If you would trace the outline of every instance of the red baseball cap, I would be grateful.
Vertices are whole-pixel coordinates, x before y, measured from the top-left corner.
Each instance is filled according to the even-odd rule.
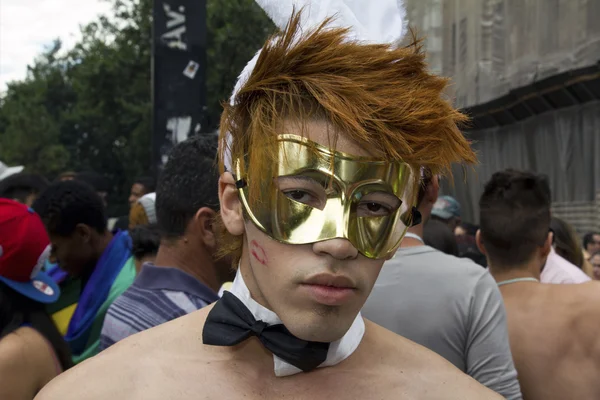
[[[50,255],[51,247],[48,235],[41,219],[32,209],[20,203],[5,199],[0,199],[0,280],[17,292],[36,301],[43,303],[52,303],[58,299],[60,291],[56,283],[46,274],[42,270],[43,265]]]

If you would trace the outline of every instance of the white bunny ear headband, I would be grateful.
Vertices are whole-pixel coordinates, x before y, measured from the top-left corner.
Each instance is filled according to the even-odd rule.
[[[406,10],[403,0],[255,0],[280,30],[284,30],[293,14],[294,10],[302,10],[300,25],[305,32],[318,28],[327,18],[334,17],[328,26],[332,28],[349,28],[349,40],[354,40],[372,44],[397,44],[405,35],[407,31]],[[260,54],[260,49],[242,71],[234,88],[230,103],[234,104],[236,95],[248,79],[254,69]],[[227,134],[224,152],[224,165],[226,170],[232,171],[231,148],[232,135]]]

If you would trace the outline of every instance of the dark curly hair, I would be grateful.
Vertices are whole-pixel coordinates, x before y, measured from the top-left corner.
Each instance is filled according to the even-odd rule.
[[[217,154],[217,140],[216,135],[196,135],[180,143],[171,150],[168,160],[160,175],[156,191],[156,208],[157,220],[163,237],[170,239],[182,237],[189,223],[200,208],[208,207],[219,211],[218,186],[219,175],[215,162]]]
[[[37,195],[42,192],[48,187],[49,183],[42,175],[34,173],[22,173],[24,172],[12,175],[4,179],[0,183],[0,198],[14,199],[22,203],[26,202],[28,196],[33,195]]]
[[[43,192],[34,203],[32,207],[41,217],[49,233],[61,236],[71,236],[78,224],[85,224],[100,233],[106,232],[107,220],[102,200],[91,186],[81,181],[72,180],[53,183]]]

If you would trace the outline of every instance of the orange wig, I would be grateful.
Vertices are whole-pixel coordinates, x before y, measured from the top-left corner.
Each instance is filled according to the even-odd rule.
[[[300,13],[295,13],[284,31],[267,41],[250,76],[237,93],[233,104],[226,104],[221,118],[219,155],[221,174],[224,170],[225,153],[230,153],[232,160],[245,159],[248,166],[246,178],[252,202],[252,193],[260,193],[261,186],[273,184],[268,180],[260,179],[271,171],[277,157],[276,137],[281,133],[283,119],[291,118],[303,124],[315,118],[326,119],[333,128],[332,144],[340,132],[369,150],[374,157],[391,161],[402,161],[415,168],[426,167],[434,174],[448,172],[453,162],[476,163],[476,156],[458,126],[468,119],[443,98],[443,93],[448,84],[448,79],[430,74],[420,42],[413,36],[411,45],[399,48],[386,44],[366,44],[347,39],[348,30],[328,27],[329,19],[312,32],[301,32]],[[242,238],[230,236],[220,223],[220,254],[232,254],[235,264],[241,256]]]

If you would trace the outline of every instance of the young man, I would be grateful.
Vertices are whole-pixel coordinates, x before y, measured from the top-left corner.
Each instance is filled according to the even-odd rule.
[[[461,370],[507,399],[514,400],[522,398],[509,343],[505,309],[500,292],[495,281],[488,271],[470,260],[448,255],[424,244],[423,238],[424,224],[429,218],[438,195],[439,186],[437,177],[428,175],[419,191],[418,208],[424,222],[410,228],[394,258],[386,262],[362,311],[366,318],[404,337],[435,351]]]
[[[107,231],[107,223],[104,206],[102,200],[91,186],[76,180],[53,183],[36,201],[33,207],[43,220],[49,235],[52,246],[51,256],[57,261],[60,268],[73,277],[81,280],[81,290],[77,305],[69,321],[67,332],[65,338],[71,349],[74,363],[78,363],[96,354],[99,348],[100,332],[106,311],[112,302],[131,285],[135,276],[135,269],[131,251],[131,240],[125,231],[114,235]]]
[[[437,172],[456,161],[476,159],[456,124],[465,118],[441,98],[447,81],[429,74],[419,46],[395,47],[405,14],[394,0],[381,0],[375,8],[367,1],[346,2],[339,9],[322,9],[342,3],[316,1],[290,20],[294,2],[279,1],[262,5],[285,33],[270,40],[242,74],[233,103],[224,110],[221,126],[221,168],[226,168],[219,180],[221,251],[230,254],[240,266],[232,288],[214,305],[131,337],[50,384],[38,399],[197,399],[271,399],[278,398],[299,399],[497,399],[501,398],[432,352],[363,319],[359,313],[385,260],[393,255],[408,225],[419,218],[414,210],[420,165],[425,165]],[[337,15],[336,19],[322,26],[323,17]],[[370,18],[363,18],[368,7]]]
[[[595,282],[559,285],[539,284],[540,272],[553,244],[550,229],[550,189],[546,179],[533,173],[508,170],[494,174],[486,185],[480,201],[480,231],[477,236],[478,246],[487,256],[490,270],[499,285],[507,309],[510,343],[524,399],[532,400],[595,399],[600,398],[600,383],[597,378],[600,371],[600,350],[597,328],[600,323],[600,311],[597,306],[600,301],[600,284]]]
[[[195,136],[177,145],[171,152],[158,183],[156,208],[162,239],[154,264],[145,264],[132,286],[112,304],[108,311],[102,332],[100,348],[104,349],[129,336],[185,315],[218,300],[217,292],[223,283],[232,280],[234,273],[230,263],[215,259],[216,241],[212,223],[218,210],[218,174],[214,162],[217,152],[217,141],[215,136]]]

